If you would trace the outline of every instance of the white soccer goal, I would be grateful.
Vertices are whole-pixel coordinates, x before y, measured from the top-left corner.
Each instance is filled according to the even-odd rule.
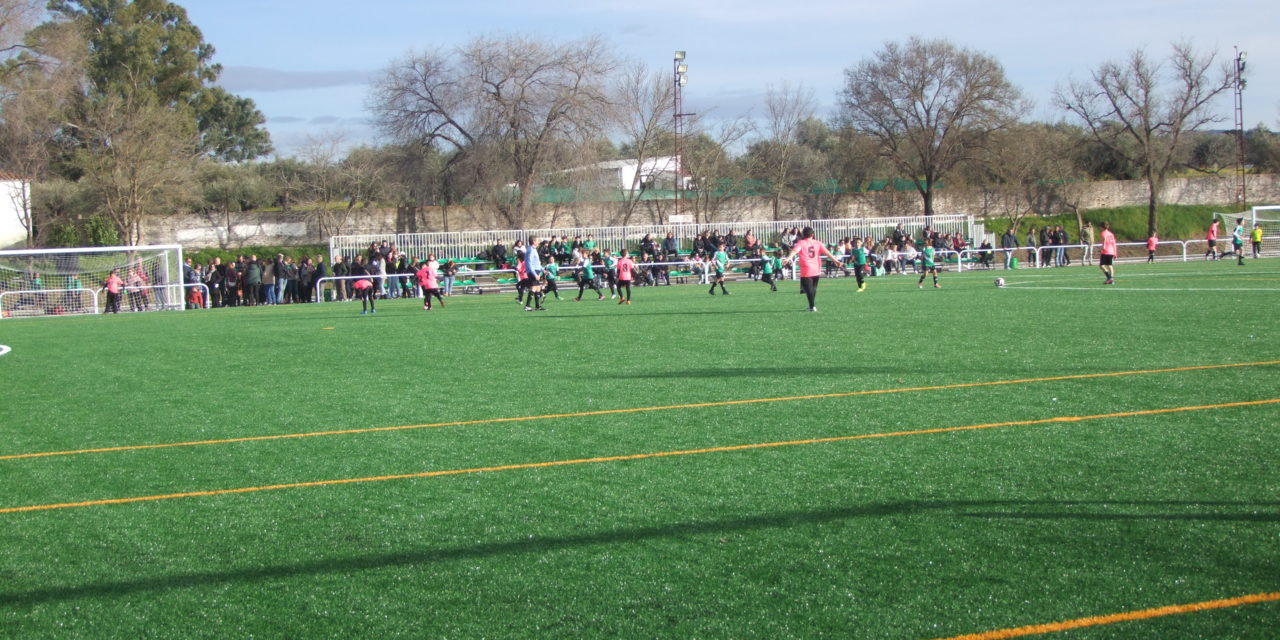
[[[182,248],[177,245],[75,248],[0,251],[0,318],[73,315],[101,313],[106,309],[106,280],[114,269],[123,282],[120,311],[183,310],[185,298],[182,271],[183,261]]]
[[[1280,235],[1280,205],[1263,205],[1252,207],[1250,214],[1246,219],[1251,218],[1251,224],[1260,227],[1263,231],[1263,235],[1268,237]]]

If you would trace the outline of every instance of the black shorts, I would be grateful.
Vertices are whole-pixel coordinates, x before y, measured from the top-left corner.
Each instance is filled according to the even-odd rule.
[[[522,287],[528,289],[532,289],[540,284],[539,278],[535,277],[527,277],[518,283]]]
[[[1115,256],[1110,254],[1101,254],[1099,262],[1100,266],[1109,266],[1113,265],[1114,260]]]
[[[1209,239],[1208,241],[1207,239],[1208,247],[1211,249],[1216,248],[1217,240],[1215,239]]]

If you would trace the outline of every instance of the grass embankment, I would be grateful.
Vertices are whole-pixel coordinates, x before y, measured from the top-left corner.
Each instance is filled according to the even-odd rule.
[[[1163,205],[1158,208],[1160,237],[1165,240],[1186,240],[1202,238],[1214,212],[1233,212],[1237,210],[1235,205]],[[1110,221],[1119,241],[1124,242],[1144,241],[1147,237],[1148,213],[1145,205],[1127,206],[1087,210],[1082,213],[1082,219],[1098,228],[1102,221]],[[1061,214],[1053,216],[1030,216],[1022,220],[1019,226],[1019,234],[1023,236],[1029,226],[1061,225],[1069,231],[1074,242],[1078,234],[1078,223],[1075,214]],[[998,236],[1004,233],[1011,222],[1007,219],[991,219],[984,222],[987,229]]]

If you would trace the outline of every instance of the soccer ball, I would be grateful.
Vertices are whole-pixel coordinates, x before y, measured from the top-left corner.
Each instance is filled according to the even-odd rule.
[[[996,278],[993,284],[997,287],[1002,288],[1006,285],[1004,278]]]

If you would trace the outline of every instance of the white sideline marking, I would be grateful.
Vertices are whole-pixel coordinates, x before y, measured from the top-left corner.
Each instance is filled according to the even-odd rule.
[[[1280,291],[1280,288],[1201,288],[1197,287],[1177,288],[1135,288],[1107,286],[1079,287],[1034,286],[1020,285],[1016,283],[1006,283],[1006,288],[1015,288],[1023,290],[1077,290],[1100,291],[1120,291],[1133,292],[1137,291],[1158,292],[1273,292]]]
[[[12,348],[6,345],[0,345],[0,356],[2,356],[10,352]]]

